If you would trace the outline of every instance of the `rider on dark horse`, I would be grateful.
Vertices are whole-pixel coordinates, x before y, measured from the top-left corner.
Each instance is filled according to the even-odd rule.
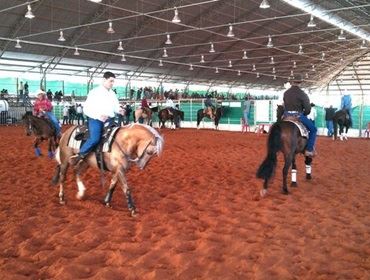
[[[341,108],[342,110],[346,110],[349,116],[349,126],[352,126],[352,105],[351,96],[349,94],[345,93],[342,97],[341,100]]]
[[[169,114],[169,115],[173,116],[174,112],[176,109],[173,99],[173,97],[170,97],[166,100],[165,107],[167,110]]]
[[[141,110],[142,108],[143,112],[148,113],[150,111],[150,107],[146,98],[145,96],[141,101]]]
[[[55,135],[60,139],[61,129],[59,122],[55,116],[52,112],[52,108],[53,108],[52,104],[48,98],[46,97],[46,93],[43,91],[41,89],[37,95],[37,98],[34,105],[33,112],[34,115],[40,117],[46,117],[49,119],[53,126],[55,130]]]
[[[299,86],[303,80],[302,75],[296,75],[292,81],[291,79],[291,87],[284,92],[284,116],[296,116],[309,131],[309,137],[307,142],[307,146],[305,152],[305,156],[311,157],[315,156],[316,153],[314,149],[316,139],[317,129],[314,124],[311,120],[306,117],[310,113],[311,109],[310,101],[308,96],[305,92],[301,90]]]
[[[205,109],[204,109],[203,113],[209,116],[210,116],[211,119],[214,119],[215,117],[215,113],[214,115],[215,109],[215,107],[211,99],[211,95],[207,95],[207,97],[204,102]]]

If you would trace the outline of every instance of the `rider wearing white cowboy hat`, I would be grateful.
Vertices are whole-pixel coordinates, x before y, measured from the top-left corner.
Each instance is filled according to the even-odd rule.
[[[309,131],[309,136],[305,153],[306,156],[313,157],[316,153],[314,149],[316,139],[317,129],[312,121],[306,117],[311,112],[311,106],[310,101],[308,95],[304,91],[300,89],[299,85],[303,82],[303,78],[301,74],[296,74],[293,79],[290,79],[291,87],[284,92],[284,104],[285,110],[284,115],[293,115],[297,116],[302,123],[306,126]]]

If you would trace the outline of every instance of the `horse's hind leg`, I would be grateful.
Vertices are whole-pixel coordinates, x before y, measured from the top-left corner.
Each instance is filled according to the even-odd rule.
[[[293,156],[291,155],[286,155],[285,157],[285,161],[283,169],[283,180],[282,193],[284,194],[288,194],[287,182],[287,178],[288,172],[293,160]]]
[[[128,209],[130,211],[131,215],[131,216],[135,216],[136,212],[137,212],[136,207],[132,198],[130,189],[129,189],[126,178],[125,177],[123,171],[119,171],[118,173],[118,177],[121,183],[122,189],[126,197]]]
[[[48,157],[52,159],[53,157],[54,159],[55,143],[55,142],[53,138],[51,138],[53,137],[49,138],[48,143]]]
[[[74,170],[75,172],[76,178],[76,182],[78,187],[78,191],[76,195],[76,198],[80,200],[84,198],[86,188],[83,183],[81,179],[81,174],[88,168],[88,164],[86,162],[82,162],[78,164]]]
[[[291,187],[295,187],[299,186],[297,184],[297,173],[295,157],[294,155],[292,162],[291,177]]]
[[[312,178],[311,173],[312,169],[311,171],[312,167],[311,169],[312,158],[311,157],[307,157],[306,155],[305,159],[306,171],[306,178],[307,180],[311,180]]]

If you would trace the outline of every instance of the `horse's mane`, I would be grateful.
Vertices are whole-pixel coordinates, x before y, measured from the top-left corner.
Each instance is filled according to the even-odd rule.
[[[140,126],[141,126],[145,128],[151,132],[154,136],[154,137],[158,139],[156,142],[157,150],[158,151],[157,154],[159,155],[161,154],[163,150],[164,140],[163,136],[160,135],[157,130],[156,130],[152,127],[148,125],[144,124],[136,123],[134,123],[130,125],[127,127]]]

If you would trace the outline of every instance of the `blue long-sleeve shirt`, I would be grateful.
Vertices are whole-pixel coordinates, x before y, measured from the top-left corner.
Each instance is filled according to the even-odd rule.
[[[352,108],[351,96],[349,95],[344,95],[343,97],[342,95],[341,104],[341,109],[344,109],[351,110]]]

